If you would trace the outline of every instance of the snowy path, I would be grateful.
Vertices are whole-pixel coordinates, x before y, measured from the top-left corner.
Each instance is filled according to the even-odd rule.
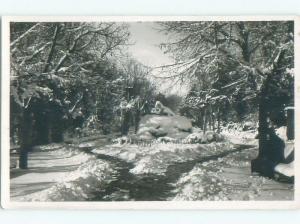
[[[98,159],[94,156],[80,150],[74,145],[56,144],[51,145],[40,147],[29,154],[29,159],[28,163],[29,169],[25,170],[15,169],[11,169],[10,176],[11,176],[10,185],[10,194],[13,201],[83,201],[93,196],[90,194],[92,192],[113,180],[114,180],[115,168],[110,164],[104,161]]]
[[[29,155],[29,170],[23,171],[16,169],[11,169],[11,196],[14,201],[125,201],[132,200],[136,201],[181,200],[293,200],[293,185],[281,183],[262,177],[254,176],[250,173],[250,160],[256,157],[257,148],[252,145],[234,144],[226,142],[222,143],[200,144],[167,144],[157,143],[142,146],[134,145],[105,145],[102,141],[92,140],[76,145],[56,145],[44,146]]]
[[[112,201],[110,200],[120,201],[124,200],[147,201],[169,200],[175,196],[175,187],[174,183],[179,179],[181,175],[192,170],[196,164],[219,159],[224,157],[232,153],[238,152],[251,146],[240,145],[234,149],[214,155],[195,158],[196,159],[182,162],[177,162],[169,166],[165,172],[160,174],[150,173],[133,174],[129,171],[135,166],[132,162],[127,162],[121,159],[116,159],[116,157],[108,156],[101,154],[97,157],[114,163],[118,167],[119,175],[117,175],[117,180],[112,182],[104,189],[94,194],[98,195],[92,200],[101,201],[105,200]]]

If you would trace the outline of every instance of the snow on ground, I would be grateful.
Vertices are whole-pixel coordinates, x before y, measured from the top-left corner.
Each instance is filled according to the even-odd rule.
[[[176,197],[170,198],[170,200],[203,200],[266,200],[293,200],[293,185],[291,184],[279,183],[268,178],[252,175],[250,171],[250,161],[257,156],[257,148],[250,148],[242,151],[233,153],[217,160],[211,160],[207,162],[197,164],[190,172],[186,173],[174,184]]]
[[[114,180],[115,171],[111,164],[96,158],[95,156],[84,153],[71,147],[67,147],[53,148],[49,146],[44,146],[39,148],[40,150],[29,154],[29,168],[27,171],[16,169],[11,170],[11,197],[13,201],[81,201],[89,199],[94,192]]]
[[[174,185],[175,189],[174,192],[176,196],[169,200],[256,200],[293,200],[294,194],[293,184],[280,183],[268,178],[263,177],[251,174],[251,160],[257,157],[258,149],[258,140],[254,139],[256,133],[253,131],[241,131],[232,129],[230,130],[225,130],[221,133],[225,136],[226,140],[236,144],[244,144],[255,145],[257,146],[246,149],[239,152],[235,152],[217,160],[211,160],[207,162],[197,164],[190,172],[183,174],[179,180]],[[281,130],[281,132],[285,132],[285,130]]]
[[[104,154],[119,158],[125,160],[125,161],[134,163],[135,167],[129,171],[132,173],[135,174],[151,173],[158,174],[163,174],[167,169],[170,165],[178,162],[182,162],[190,160],[195,160],[196,158],[209,156],[217,154],[223,152],[228,151],[233,149],[234,145],[229,142],[225,142],[219,143],[214,142],[209,144],[186,144],[164,143],[155,143],[143,146],[143,145],[126,144],[120,145],[119,144],[111,145],[99,148],[93,150],[93,153]]]
[[[138,135],[140,139],[147,140],[152,140],[156,138],[158,137],[156,136],[165,136],[178,139],[181,139],[186,137],[192,129],[192,124],[191,122],[188,118],[181,116],[178,115],[170,116],[148,115],[146,115],[141,118],[141,120],[139,124],[139,129],[137,135]]]
[[[235,144],[240,144],[253,145],[257,145],[258,143],[258,139],[255,139],[257,132],[256,132],[253,130],[246,131],[242,131],[231,129],[224,129],[222,132],[222,134],[225,138],[226,140],[231,142]]]
[[[135,167],[130,170],[131,173],[136,174],[154,173],[155,174],[164,174],[169,166],[178,162],[184,162],[218,154],[221,153],[232,150],[236,144],[256,145],[258,140],[254,139],[255,134],[254,131],[243,132],[236,130],[228,130],[221,134],[225,136],[226,140],[222,142],[214,142],[207,144],[182,144],[170,142],[166,143],[155,141],[151,143],[139,144],[126,144],[115,143],[117,144],[103,146],[93,149],[92,152],[96,154],[103,154],[119,158],[128,162],[134,163]]]
[[[166,200],[293,200],[293,185],[280,183],[270,179],[258,176],[252,175],[250,171],[250,161],[257,156],[257,140],[254,139],[255,131],[247,131],[227,130],[222,133],[225,137],[225,142],[214,142],[207,144],[193,144],[165,143],[159,142],[136,144],[120,144],[106,145],[101,141],[88,141],[78,145],[54,144],[36,147],[34,151],[29,154],[29,170],[11,169],[11,197],[13,201],[82,201],[94,199],[95,193],[106,189],[110,183],[120,177],[118,172],[123,167],[118,167],[113,158],[119,159],[131,164],[130,172],[136,178],[129,189],[118,186],[121,191],[115,191],[104,197],[119,198],[123,195],[128,196],[131,188],[136,191],[135,187],[144,186],[142,176],[151,177],[151,174],[162,176],[172,175],[177,177],[169,183],[173,186],[171,194],[167,196]],[[253,145],[253,147],[236,152],[232,152],[237,146],[236,144]],[[216,156],[225,152],[231,152],[227,155],[216,158],[212,159],[208,156]],[[112,156],[106,158],[96,155],[103,155]],[[188,170],[182,167],[188,165]],[[176,172],[175,176],[169,172]],[[92,153],[86,153],[89,149]]]

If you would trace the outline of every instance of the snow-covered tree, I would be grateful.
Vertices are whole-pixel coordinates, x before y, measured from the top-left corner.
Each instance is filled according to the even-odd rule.
[[[61,141],[63,129],[70,125],[69,121],[78,119],[91,104],[87,104],[88,100],[96,91],[94,83],[105,85],[105,81],[101,83],[102,76],[105,74],[106,64],[100,72],[100,74],[96,71],[97,67],[90,69],[91,65],[103,63],[111,58],[117,56],[124,45],[126,45],[129,35],[126,25],[113,23],[89,23],[69,22],[67,23],[11,23],[10,27],[11,33],[11,52],[10,56],[11,66],[11,98],[12,112],[18,114],[19,119],[11,121],[12,126],[18,126],[15,130],[19,130],[19,136],[21,147],[21,151],[20,168],[26,168],[26,156],[27,152],[33,144],[42,144],[51,141]]]
[[[289,21],[220,21],[183,21],[179,22],[160,22],[161,31],[168,35],[170,41],[166,43],[162,43],[161,46],[165,53],[170,54],[174,59],[175,63],[171,65],[163,66],[162,71],[166,78],[178,79],[185,82],[190,82],[191,87],[198,87],[190,90],[200,93],[201,91],[208,92],[213,89],[217,90],[219,96],[226,95],[228,99],[240,119],[246,114],[257,108],[262,86],[269,75],[274,74],[276,68],[281,68],[280,77],[276,91],[285,92],[285,103],[288,103],[293,97],[292,85],[293,79],[290,74],[294,67],[293,40],[293,22]],[[204,102],[206,97],[205,93],[203,96],[198,96],[198,102]],[[270,108],[270,110],[275,110],[275,108]],[[281,100],[281,108],[283,103]]]

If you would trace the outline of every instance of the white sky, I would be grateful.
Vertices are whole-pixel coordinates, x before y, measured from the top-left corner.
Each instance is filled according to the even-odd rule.
[[[157,30],[158,24],[151,22],[133,22],[129,24],[129,30],[131,34],[130,41],[134,45],[128,47],[129,53],[136,59],[143,64],[150,67],[156,67],[170,64],[174,63],[173,59],[169,56],[163,53],[163,51],[159,48],[159,44],[169,41],[168,40],[167,36]],[[157,84],[159,91],[167,94],[169,93],[183,95],[187,92],[187,87],[180,85],[176,85],[170,80],[157,79],[153,76],[152,80]],[[161,75],[157,73],[157,69],[152,74],[158,76]]]
[[[134,45],[129,47],[129,52],[138,60],[142,63],[146,65],[151,67],[155,67],[160,66],[166,64],[172,64],[172,59],[163,53],[158,46],[161,43],[167,41],[167,39],[165,35],[161,33],[157,30],[158,25],[152,22],[135,22],[133,23],[129,23],[129,30],[131,33],[131,42],[135,43]]]

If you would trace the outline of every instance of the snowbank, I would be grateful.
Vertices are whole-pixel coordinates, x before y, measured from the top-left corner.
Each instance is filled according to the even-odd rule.
[[[215,201],[222,200],[293,200],[293,190],[292,185],[279,183],[267,178],[259,176],[252,176],[250,169],[250,161],[257,156],[257,148],[250,148],[242,151],[233,153],[217,160],[212,160],[202,163],[197,164],[190,172],[183,174],[179,180],[174,184],[175,190],[174,189],[175,196],[168,199],[177,201],[196,200],[211,200]]]
[[[105,161],[99,159],[92,155],[87,154],[73,148],[64,148],[52,151],[46,156],[54,159],[50,160],[42,160],[44,154],[39,155],[38,159],[29,159],[29,165],[30,169],[37,170],[36,172],[32,172],[16,178],[11,181],[13,187],[17,187],[34,184],[34,186],[41,185],[41,190],[25,195],[18,195],[12,198],[13,201],[84,201],[93,197],[93,193],[98,190],[105,187],[109,183],[114,180],[114,175],[116,172],[111,164]],[[72,170],[74,171],[69,171],[73,167],[78,167]],[[26,189],[19,189],[25,193]],[[46,172],[41,171],[41,168],[46,171]],[[38,163],[37,161],[44,163],[42,164]],[[45,190],[44,186],[48,186]]]
[[[112,168],[108,163],[98,160],[91,160],[86,163],[82,165],[75,171],[65,174],[67,175],[62,176],[60,181],[49,188],[32,194],[27,195],[23,197],[16,198],[16,201],[84,201],[91,198],[94,192],[100,189],[113,180],[114,180],[113,176],[114,172]]]

